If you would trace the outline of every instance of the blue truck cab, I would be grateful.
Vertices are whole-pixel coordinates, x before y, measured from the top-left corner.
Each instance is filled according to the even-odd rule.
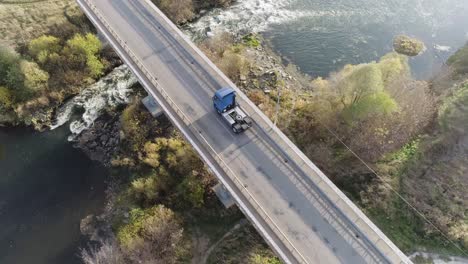
[[[237,103],[236,99],[236,95],[235,90],[229,87],[225,87],[218,90],[213,97],[213,104],[215,109],[224,119],[231,127],[234,133],[238,134],[246,130],[251,127],[253,122],[251,118],[245,113]]]
[[[235,91],[231,88],[227,87],[225,88],[219,89],[219,90],[215,92],[215,94],[213,98],[214,106],[218,113],[222,113],[230,109],[235,106],[236,102],[236,96]]]

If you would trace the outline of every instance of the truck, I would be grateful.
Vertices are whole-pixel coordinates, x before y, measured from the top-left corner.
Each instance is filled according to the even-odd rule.
[[[235,90],[229,87],[225,87],[220,89],[216,91],[213,97],[213,104],[215,109],[230,126],[233,132],[237,134],[241,133],[252,127],[253,121],[239,105],[236,100],[236,95]]]

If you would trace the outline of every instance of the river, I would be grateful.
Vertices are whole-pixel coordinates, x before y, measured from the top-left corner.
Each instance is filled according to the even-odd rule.
[[[410,60],[414,75],[422,79],[427,78],[437,71],[445,60],[468,40],[468,2],[464,0],[385,0],[381,1],[369,0],[242,0],[226,10],[215,10],[208,16],[202,18],[190,28],[197,34],[203,34],[208,31],[259,32],[271,43],[275,51],[281,54],[285,61],[295,64],[304,72],[312,76],[327,76],[330,72],[338,70],[346,64],[353,64],[369,62],[377,59],[386,53],[392,51],[392,38],[398,34],[405,34],[424,40],[427,50],[423,54]]]
[[[8,129],[0,129],[0,263],[5,264],[76,264],[81,263],[77,255],[80,246],[85,246],[87,242],[81,237],[79,228],[80,220],[89,214],[98,213],[103,208],[105,195],[105,180],[109,172],[102,166],[89,160],[81,151],[74,148],[67,140],[69,129],[65,127],[43,133],[34,132],[29,129],[22,128]]]
[[[348,63],[362,63],[371,61],[392,50],[391,42],[394,35],[402,33],[422,39],[428,48],[425,53],[411,60],[414,75],[420,78],[429,78],[448,57],[468,40],[468,2],[464,0],[334,0],[240,0],[237,4],[225,10],[214,10],[194,24],[191,30],[197,34],[204,34],[208,31],[224,30],[235,32],[259,32],[270,42],[276,52],[281,54],[285,61],[298,65],[302,71],[313,76],[325,76]],[[86,215],[99,212],[103,205],[104,199],[105,180],[109,173],[105,168],[90,160],[80,151],[72,147],[67,138],[70,134],[69,126],[62,126],[52,131],[39,133],[22,128],[14,129],[0,129],[0,264],[30,263],[41,264],[81,263],[76,255],[79,247],[88,243],[80,236],[79,222]],[[93,100],[82,104],[88,110],[83,121],[75,122],[72,131],[83,128],[95,118],[96,109],[105,106],[102,100],[107,97],[98,96]],[[66,105],[60,112],[59,126],[70,119]],[[99,85],[93,89],[99,91]]]

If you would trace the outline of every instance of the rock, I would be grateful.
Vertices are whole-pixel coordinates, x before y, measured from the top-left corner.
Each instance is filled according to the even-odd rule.
[[[103,134],[100,138],[101,142],[107,142],[108,140],[108,136],[104,134],[104,136]],[[104,125],[103,129],[107,128],[105,126]]]
[[[98,223],[96,216],[92,215],[89,215],[87,216],[81,220],[80,224],[80,228],[81,234],[88,236],[90,236],[94,233],[96,232],[97,226],[97,221]]]
[[[75,140],[76,142],[73,146],[82,150],[93,160],[100,162],[106,166],[110,166],[111,159],[119,149],[120,135],[119,133],[120,123],[118,116],[112,117],[105,114],[103,117],[98,119],[91,128],[82,132]]]
[[[420,54],[424,51],[425,47],[423,42],[417,39],[408,37],[408,36],[403,35],[399,35],[394,38],[393,43],[394,50],[398,53],[409,56],[416,56]]]

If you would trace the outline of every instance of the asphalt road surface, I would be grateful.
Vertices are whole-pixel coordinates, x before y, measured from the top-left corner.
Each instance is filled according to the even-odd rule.
[[[126,44],[146,68],[150,70],[172,100],[191,121],[191,127],[199,132],[229,168],[242,182],[245,187],[265,211],[303,258],[297,262],[316,263],[387,263],[395,261],[375,248],[363,234],[326,199],[322,199],[322,195],[306,173],[300,169],[297,164],[285,159],[284,151],[270,138],[266,136],[265,130],[255,125],[244,134],[236,135],[214,110],[211,98],[216,90],[230,85],[225,79],[208,67],[188,50],[186,44],[181,44],[180,36],[175,36],[167,26],[167,22],[147,1],[137,0],[96,0],[92,2],[110,26]],[[246,110],[250,109],[240,97],[240,105]],[[259,114],[250,113],[255,121]]]

